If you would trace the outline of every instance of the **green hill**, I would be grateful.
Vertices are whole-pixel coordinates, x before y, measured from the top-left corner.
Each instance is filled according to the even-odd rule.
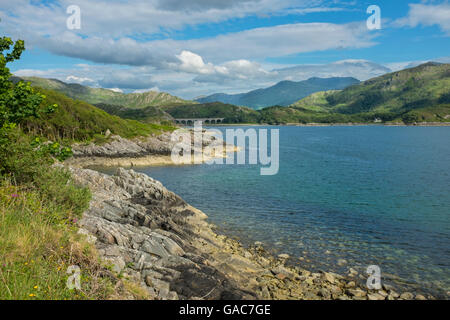
[[[102,103],[94,105],[112,115],[115,115],[125,119],[129,119],[138,120],[147,123],[154,123],[158,122],[162,123],[169,122],[173,121],[173,117],[169,114],[158,107],[154,106],[150,106],[143,108],[137,109],[124,107],[124,106],[111,105]]]
[[[225,118],[223,123],[258,123],[260,120],[260,116],[259,112],[252,109],[219,102],[215,102],[211,103],[178,105],[178,106],[165,107],[164,110],[174,118]]]
[[[102,141],[105,131],[110,130],[112,134],[116,134],[126,138],[130,138],[138,136],[145,136],[154,133],[156,134],[173,128],[169,126],[163,126],[155,124],[147,124],[134,120],[123,119],[117,116],[111,115],[104,111],[83,101],[78,100],[74,100],[61,93],[46,89],[36,88],[40,93],[44,94],[46,98],[42,105],[48,105],[57,104],[58,107],[54,113],[42,116],[40,118],[27,120],[23,125],[24,130],[37,135],[44,136],[52,140],[83,141],[95,140]]]
[[[327,100],[328,96],[329,96],[338,92],[338,90],[330,90],[328,91],[322,91],[314,93],[307,97],[294,103],[290,107],[297,109],[301,109],[306,110],[322,112],[329,112],[329,104]]]
[[[450,64],[427,63],[416,67],[395,72],[371,79],[340,91],[314,94],[291,105],[291,107],[301,110],[311,110],[348,115],[362,119],[376,117],[386,121],[403,119],[408,122],[435,121],[449,121],[450,109]]]
[[[68,83],[55,79],[50,79],[35,77],[13,77],[12,81],[17,81],[21,79],[31,82],[32,86],[54,90],[62,93],[71,98],[82,100],[91,104],[97,104],[101,103],[113,105],[124,106],[131,108],[141,108],[151,106],[165,106],[184,103],[194,103],[189,101],[176,97],[164,92],[149,91],[142,93],[132,93],[126,94],[102,88],[92,88],[78,84]]]

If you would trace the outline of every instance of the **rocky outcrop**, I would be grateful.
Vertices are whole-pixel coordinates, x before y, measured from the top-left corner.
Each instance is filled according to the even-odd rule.
[[[192,207],[174,193],[169,191],[159,182],[143,174],[137,173],[132,170],[118,169],[114,176],[108,176],[92,170],[76,168],[71,168],[73,178],[79,183],[89,187],[94,195],[90,207],[79,222],[80,232],[86,234],[89,240],[95,243],[98,250],[103,259],[109,262],[114,271],[141,284],[154,299],[356,299],[370,299],[374,300],[395,299],[410,299],[415,297],[404,293],[400,295],[391,287],[376,291],[368,291],[354,281],[337,274],[324,272],[313,273],[298,267],[291,267],[285,264],[289,259],[289,255],[272,256],[265,251],[259,243],[250,248],[244,248],[239,242],[215,233],[212,226],[206,221],[207,215]]]
[[[76,144],[72,145],[73,157],[65,161],[69,165],[79,167],[96,166],[94,165],[131,167],[135,165],[168,165],[173,164],[171,157],[171,153],[175,144],[186,143],[178,141],[171,141],[171,133],[167,132],[158,135],[154,135],[147,137],[142,137],[131,139],[126,139],[116,135],[111,136],[106,143],[99,145],[92,143],[87,145],[83,144]],[[202,131],[202,143],[199,145],[194,144],[194,134],[192,130],[183,129],[179,136],[182,141],[191,141],[190,146],[193,154],[202,154],[205,161],[212,157],[202,153],[205,146],[215,147],[222,143],[225,154],[216,156],[226,156],[226,152],[233,152],[237,149],[233,146],[224,144],[224,142],[215,138],[213,134],[205,130]]]
[[[197,248],[200,241],[208,241],[199,236],[203,229],[209,227],[205,220],[205,215],[187,204],[178,196],[164,188],[162,184],[144,175],[120,168],[115,176],[110,177],[91,170],[72,169],[74,179],[80,183],[89,186],[93,193],[93,199],[90,207],[80,222],[82,233],[88,233],[95,241],[100,255],[112,264],[114,271],[121,272],[139,281],[155,299],[184,299],[201,298],[208,294],[213,298],[236,298],[255,297],[241,289],[223,274],[207,263],[207,256]]]

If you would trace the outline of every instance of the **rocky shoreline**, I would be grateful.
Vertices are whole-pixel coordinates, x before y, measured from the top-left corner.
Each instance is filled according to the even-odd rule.
[[[97,145],[92,143],[87,145],[81,144],[72,145],[73,157],[67,160],[66,164],[75,167],[85,167],[96,166],[119,167],[150,166],[165,165],[175,165],[171,157],[171,153],[174,145],[181,142],[171,140],[171,133],[167,132],[157,136],[153,136],[142,138],[126,139],[116,135],[111,136],[105,144],[101,145]],[[206,130],[202,130],[202,146],[197,146],[191,143],[192,155],[200,154],[203,162],[210,160],[216,157],[226,157],[228,153],[236,152],[238,149],[234,146],[224,144],[223,141],[215,139],[214,135]],[[213,147],[222,144],[224,153],[220,155],[208,155],[203,152],[203,147],[208,146]],[[193,131],[185,129],[181,134],[182,138],[190,139],[193,143]]]
[[[169,191],[159,182],[143,174],[119,168],[114,176],[110,176],[88,169],[70,168],[75,181],[90,188],[93,194],[90,207],[79,222],[80,232],[86,234],[89,240],[95,244],[101,257],[111,265],[114,271],[139,284],[146,290],[152,299],[250,299],[315,300],[322,299],[359,300],[434,299],[431,296],[406,292],[397,292],[395,288],[385,285],[379,290],[370,290],[350,276],[344,276],[329,272],[313,272],[288,264],[289,256],[284,254],[275,257],[270,254],[258,243],[249,248],[245,248],[237,241],[213,232],[214,226],[207,222],[207,216],[202,212],[192,207],[174,193]]]

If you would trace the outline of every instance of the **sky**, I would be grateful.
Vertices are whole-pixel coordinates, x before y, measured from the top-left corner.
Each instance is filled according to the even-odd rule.
[[[20,59],[9,66],[16,76],[35,76],[58,79],[66,82],[106,88],[127,93],[154,90],[167,92],[188,99],[219,92],[238,93],[269,86],[283,80],[299,81],[314,77],[351,76],[362,80],[429,61],[450,63],[450,4],[448,0],[408,1],[394,0],[372,1],[330,0],[168,0],[43,0],[0,0],[0,35],[25,40],[26,50]],[[368,12],[368,7],[378,5],[380,16],[379,28],[374,28],[373,11]]]

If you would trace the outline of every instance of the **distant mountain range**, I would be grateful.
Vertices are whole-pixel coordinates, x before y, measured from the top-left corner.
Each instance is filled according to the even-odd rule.
[[[343,77],[321,78],[314,77],[307,80],[297,82],[291,81],[282,81],[273,86],[267,88],[254,90],[246,93],[236,94],[229,94],[219,93],[195,99],[199,103],[219,102],[249,107],[257,110],[265,107],[277,105],[282,106],[287,106],[313,93],[320,91],[335,90],[339,90],[358,83],[361,81],[351,77]]]
[[[68,83],[55,79],[50,79],[35,77],[13,77],[12,82],[22,79],[31,82],[32,85],[45,89],[50,89],[60,92],[73,99],[82,100],[91,104],[100,104],[100,103],[112,105],[125,106],[128,108],[142,108],[150,106],[165,106],[189,103],[193,103],[194,102],[182,99],[164,92],[150,91],[142,93],[133,93],[125,94],[107,89],[90,87],[72,83]]]

